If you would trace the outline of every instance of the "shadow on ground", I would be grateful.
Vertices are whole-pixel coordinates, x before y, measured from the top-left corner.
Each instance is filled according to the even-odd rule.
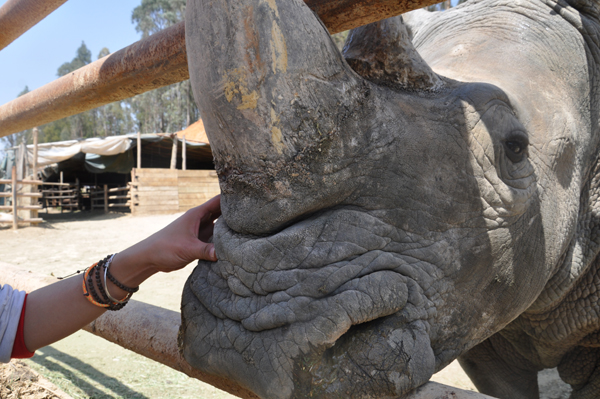
[[[72,382],[83,391],[91,398],[111,398],[114,396],[105,392],[110,391],[116,396],[120,397],[136,399],[150,399],[146,396],[133,390],[116,379],[101,372],[92,366],[74,357],[49,346],[38,350],[35,356],[30,360],[51,371],[62,374],[64,378]],[[76,369],[80,373],[104,387],[107,390],[104,391],[97,388],[74,373],[70,368]]]

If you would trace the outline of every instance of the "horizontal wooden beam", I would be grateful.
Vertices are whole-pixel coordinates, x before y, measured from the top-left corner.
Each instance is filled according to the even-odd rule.
[[[189,79],[185,41],[185,24],[181,22],[160,32],[85,66],[42,87],[28,93],[0,107],[0,137],[1,137],[95,108],[109,103],[122,100],[154,89]],[[305,0],[308,5],[319,15],[331,33],[352,28],[400,14],[412,10],[437,3],[432,0]]]
[[[38,180],[18,180],[17,179],[16,184],[25,184],[36,185],[47,184],[42,181]],[[12,184],[12,180],[10,179],[0,179],[0,184]]]
[[[19,210],[37,210],[42,209],[42,206],[40,205],[26,205],[22,206],[17,206],[16,209]],[[11,205],[0,205],[0,210],[13,210],[15,207]]]
[[[41,193],[17,193],[17,197],[39,198],[40,198],[44,195]],[[0,192],[0,198],[5,197],[10,197],[12,196],[12,192]]]
[[[255,394],[232,381],[224,378],[208,374],[192,368],[180,354],[177,344],[177,340],[181,318],[180,314],[176,312],[144,303],[131,300],[127,306],[118,312],[108,312],[83,329],[135,352],[216,387],[241,398],[258,398]],[[57,280],[46,277],[42,277],[17,268],[11,265],[0,261],[0,284],[7,284],[17,289],[25,290],[29,292]],[[404,399],[437,399],[442,398],[465,399],[494,399],[481,393],[467,391],[433,382],[429,382],[415,390],[413,394],[408,395]],[[74,268],[80,267],[73,264]]]
[[[32,223],[33,224],[42,223],[45,221],[41,218],[28,218],[26,219],[20,219],[18,220],[18,224]],[[0,220],[0,223],[9,224],[13,224],[13,221]],[[1,279],[0,282],[1,284]]]
[[[139,41],[123,49],[85,66],[54,81],[40,88],[30,92],[0,107],[0,137],[53,121],[113,102],[125,99],[150,90],[188,79],[184,23],[181,22],[145,39]]]
[[[402,14],[409,11],[435,4],[441,2],[436,0],[330,0],[304,0],[307,5],[318,15],[331,34],[342,32],[357,27],[398,15]]]
[[[0,51],[7,46],[67,1],[68,0],[7,0],[0,8],[0,25],[3,29],[0,29]]]

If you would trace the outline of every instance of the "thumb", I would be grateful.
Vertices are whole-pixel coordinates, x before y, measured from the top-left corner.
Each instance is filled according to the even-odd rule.
[[[197,246],[196,257],[201,260],[216,261],[218,260],[215,253],[214,244],[210,243],[208,243],[200,242]]]

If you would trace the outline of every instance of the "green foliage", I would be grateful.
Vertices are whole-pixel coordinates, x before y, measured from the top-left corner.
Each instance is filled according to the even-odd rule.
[[[136,30],[142,34],[142,38],[147,37],[184,19],[185,14],[186,0],[142,0],[141,5],[135,8],[132,14],[132,22],[136,24]]]
[[[93,137],[104,137],[114,135],[121,135],[138,131],[145,133],[162,132],[175,132],[185,128],[199,118],[199,113],[194,101],[190,83],[185,81],[138,95],[129,99],[112,103],[101,107],[46,124],[40,127],[39,142],[50,142]],[[136,30],[146,37],[178,22],[184,20],[186,0],[141,0],[141,4],[132,11],[132,20],[136,25]],[[92,59],[91,52],[83,41],[73,59],[60,65],[57,71],[57,76],[63,76],[91,63]],[[25,140],[31,142],[31,129],[2,139],[1,143],[5,146],[14,146]],[[104,47],[98,54],[98,59],[110,54],[109,48]],[[19,95],[25,94],[30,90],[26,87]]]
[[[100,50],[100,51],[97,58],[98,59],[102,58],[110,54],[110,52],[108,48],[105,47]]]
[[[345,31],[332,35],[331,35],[334,42],[341,52],[343,48],[347,37],[349,33],[349,31]]]
[[[63,76],[80,68],[90,63],[91,63],[91,51],[87,47],[83,41],[82,42],[81,46],[77,49],[77,53],[75,57],[71,62],[66,62],[61,65],[58,69],[57,73],[58,77]]]
[[[30,91],[27,85],[26,85],[24,89],[16,96],[19,97],[26,94],[30,92]]]
[[[137,130],[143,132],[175,132],[184,128],[199,118],[199,113],[195,103],[189,81],[179,83],[144,93],[127,100],[134,118]],[[183,20],[185,15],[186,0],[142,0],[141,5],[133,9],[132,20],[136,25],[136,30],[142,34],[142,38],[146,37]]]
[[[4,137],[0,138],[0,148],[5,147],[13,147],[19,144],[24,141],[27,143],[31,141],[32,128],[24,131],[20,132]],[[17,95],[17,98],[30,92],[27,84],[22,91]]]

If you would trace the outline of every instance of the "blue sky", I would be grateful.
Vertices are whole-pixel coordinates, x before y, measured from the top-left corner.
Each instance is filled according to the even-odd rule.
[[[131,20],[132,10],[141,3],[141,0],[69,0],[55,11],[5,48],[0,51],[0,105],[16,98],[26,85],[32,90],[55,80],[58,67],[65,62],[69,62],[75,57],[76,51],[83,40],[92,53],[92,61],[95,61],[100,50],[105,47],[114,52],[139,40],[141,35],[136,32]],[[6,0],[0,0],[1,5]]]

